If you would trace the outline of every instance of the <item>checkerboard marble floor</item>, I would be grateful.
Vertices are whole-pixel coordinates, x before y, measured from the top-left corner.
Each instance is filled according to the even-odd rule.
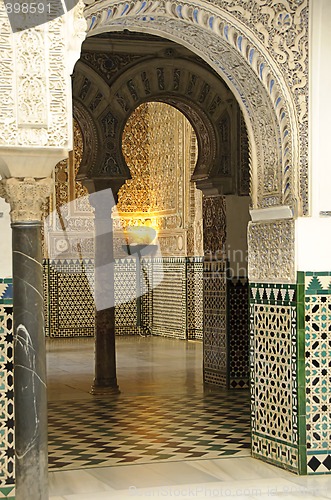
[[[247,391],[237,391],[237,393],[216,393],[203,396],[169,397],[142,396],[134,397],[118,397],[114,400],[100,399],[71,402],[53,402],[49,404],[49,466],[51,470],[60,469],[66,470],[84,467],[100,467],[127,464],[137,464],[170,461],[202,459],[213,459],[226,456],[248,456],[250,452],[249,417],[249,405]]]
[[[282,500],[331,498],[331,476],[307,477],[299,476],[249,457],[249,435],[248,396],[246,391],[216,392],[205,393],[201,378],[202,344],[164,339],[123,338],[117,340],[118,380],[122,392],[118,398],[97,398],[89,393],[93,375],[93,339],[48,341],[50,444],[49,500],[123,500],[135,498],[226,498],[260,500],[275,498]]]

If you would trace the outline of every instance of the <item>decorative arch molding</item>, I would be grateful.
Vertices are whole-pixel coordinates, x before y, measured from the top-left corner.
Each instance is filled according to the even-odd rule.
[[[216,5],[202,1],[187,3],[172,1],[112,2],[101,0],[85,8],[89,36],[109,31],[120,31],[126,29],[150,33],[167,38],[189,48],[200,56],[219,74],[224,78],[238,100],[246,120],[251,147],[252,198],[254,209],[286,204],[298,209],[298,213],[308,214],[307,122],[308,118],[307,101],[307,12],[308,0],[296,0],[296,2],[267,0],[254,0],[238,7],[238,2],[231,0],[219,0]]]
[[[132,113],[140,104],[150,101],[164,102],[177,108],[188,118],[196,132],[199,153],[193,178],[201,189],[213,190],[225,194],[234,194],[238,191],[240,178],[238,173],[240,140],[240,113],[238,105],[232,93],[220,78],[201,63],[181,57],[174,51],[169,55],[165,49],[162,57],[150,56],[130,65],[116,76],[110,85],[91,67],[79,61],[76,66],[73,81],[73,89],[75,117],[82,128],[86,153],[82,160],[78,178],[83,179],[111,179],[118,184],[129,178],[130,174],[122,152],[122,134],[127,121]],[[94,140],[96,144],[96,151],[92,153]]]

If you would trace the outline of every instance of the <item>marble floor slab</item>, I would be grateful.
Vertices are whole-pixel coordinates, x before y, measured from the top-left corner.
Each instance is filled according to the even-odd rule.
[[[50,421],[50,469],[49,474],[50,500],[122,500],[138,498],[226,498],[258,500],[276,498],[283,500],[298,499],[331,499],[331,476],[299,476],[250,457],[249,442],[245,439],[249,434],[248,398],[244,391],[208,391],[202,385],[202,343],[158,338],[117,338],[117,371],[121,394],[117,399],[97,399],[89,393],[93,378],[93,339],[56,339],[47,341]],[[238,441],[229,443],[231,454],[218,454],[229,435]],[[157,454],[166,449],[171,451],[163,461]],[[216,450],[206,450],[215,435]],[[199,450],[201,456],[189,457],[190,449]],[[133,451],[139,454],[134,461],[124,459],[132,456]],[[180,454],[178,447],[187,445],[184,453]],[[106,449],[117,440],[116,449]]]
[[[118,467],[101,468],[82,471],[62,471],[50,473],[50,500],[100,500],[146,498],[229,498],[268,499],[272,498],[287,499],[305,498],[324,499],[331,498],[331,479],[325,476],[313,477],[301,477],[249,457],[227,458],[214,460],[182,461],[175,464],[162,463],[145,465],[130,465]]]

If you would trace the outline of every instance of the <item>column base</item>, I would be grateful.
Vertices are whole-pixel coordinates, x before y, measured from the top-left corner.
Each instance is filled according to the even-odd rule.
[[[91,387],[90,394],[95,395],[116,395],[120,394],[121,391],[120,391],[118,386],[101,386],[93,384]]]

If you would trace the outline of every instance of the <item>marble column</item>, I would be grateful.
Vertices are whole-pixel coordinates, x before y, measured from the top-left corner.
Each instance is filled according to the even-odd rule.
[[[4,197],[11,207],[13,266],[14,369],[15,445],[15,500],[48,500],[47,413],[46,362],[43,309],[43,278],[41,240],[41,230],[42,207],[50,193],[52,179],[39,179],[28,178],[22,179],[11,178],[0,181],[0,196]]]
[[[91,391],[92,394],[113,393],[119,393],[116,372],[115,329],[114,281],[113,231],[113,222],[111,216],[111,212],[115,202],[113,194],[111,189],[104,189],[90,195],[90,202],[95,210],[95,293],[96,315],[95,350],[95,376]]]

